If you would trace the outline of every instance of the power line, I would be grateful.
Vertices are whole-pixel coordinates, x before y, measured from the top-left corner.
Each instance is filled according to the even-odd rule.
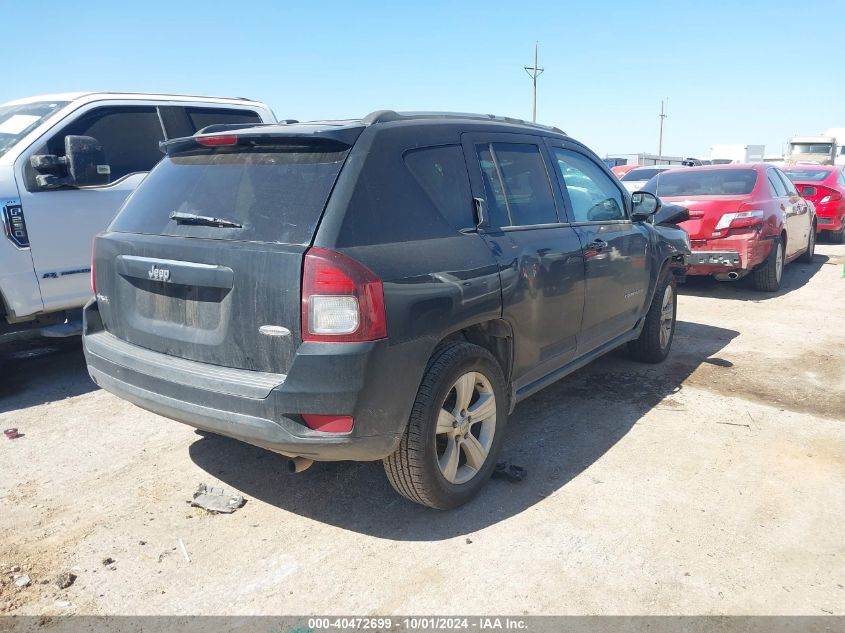
[[[544,68],[538,67],[538,42],[535,42],[535,51],[534,66],[524,66],[524,70],[532,77],[533,85],[533,100],[532,121],[536,123],[537,101],[537,77],[544,72]]]

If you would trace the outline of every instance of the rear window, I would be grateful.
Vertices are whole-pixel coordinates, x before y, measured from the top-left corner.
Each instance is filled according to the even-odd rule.
[[[263,146],[255,149],[229,148],[195,151],[168,157],[161,161],[129,199],[114,221],[110,231],[245,241],[303,244],[310,242],[348,150],[336,151],[316,151],[312,148]],[[173,212],[216,218],[241,224],[240,229],[178,223],[170,217]]]
[[[657,174],[667,169],[654,169],[642,168],[640,169],[635,169],[630,171],[620,179],[623,181],[635,181],[648,180]]]
[[[660,196],[698,196],[721,195],[743,195],[750,194],[754,189],[757,179],[757,172],[752,169],[719,169],[669,171],[651,179],[642,189]]]
[[[830,171],[826,170],[812,169],[790,169],[784,171],[788,178],[794,182],[819,182],[825,180],[830,175]]]

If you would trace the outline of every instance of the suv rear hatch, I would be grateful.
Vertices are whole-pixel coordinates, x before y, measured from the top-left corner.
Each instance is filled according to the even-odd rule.
[[[97,299],[105,331],[126,342],[183,359],[227,367],[273,373],[287,373],[300,340],[300,287],[303,255],[311,243],[329,197],[351,146],[362,128],[342,127],[337,134],[305,126],[290,126],[300,128],[301,134],[269,134],[259,129],[183,139],[167,144],[167,155],[126,203],[107,232],[96,239],[93,265]]]

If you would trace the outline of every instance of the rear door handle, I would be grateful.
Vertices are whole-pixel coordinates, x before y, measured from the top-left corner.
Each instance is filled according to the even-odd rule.
[[[607,242],[600,239],[596,239],[588,245],[587,250],[591,250],[600,251],[608,246]]]

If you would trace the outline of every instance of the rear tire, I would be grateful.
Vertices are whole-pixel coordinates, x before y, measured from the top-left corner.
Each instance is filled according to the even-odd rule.
[[[829,232],[827,233],[829,241],[832,243],[840,244],[845,243],[845,225],[843,225],[843,228],[838,231],[834,232]]]
[[[671,271],[666,271],[659,282],[650,305],[641,334],[637,339],[628,343],[629,354],[637,361],[649,363],[660,363],[665,359],[670,351],[675,329],[677,309],[677,303],[676,282]]]
[[[811,263],[813,259],[816,242],[816,236],[817,236],[815,223],[811,228],[811,231],[808,240],[808,245],[806,250],[797,260],[803,263]]]
[[[773,241],[772,249],[765,263],[753,273],[753,280],[755,289],[759,291],[768,292],[775,292],[779,290],[781,284],[784,266],[783,240],[779,237]]]
[[[491,477],[501,445],[508,414],[507,395],[504,378],[499,364],[487,350],[465,342],[448,342],[438,347],[429,362],[412,409],[408,425],[397,450],[383,461],[387,478],[396,491],[411,501],[437,509],[452,509],[469,501]]]

